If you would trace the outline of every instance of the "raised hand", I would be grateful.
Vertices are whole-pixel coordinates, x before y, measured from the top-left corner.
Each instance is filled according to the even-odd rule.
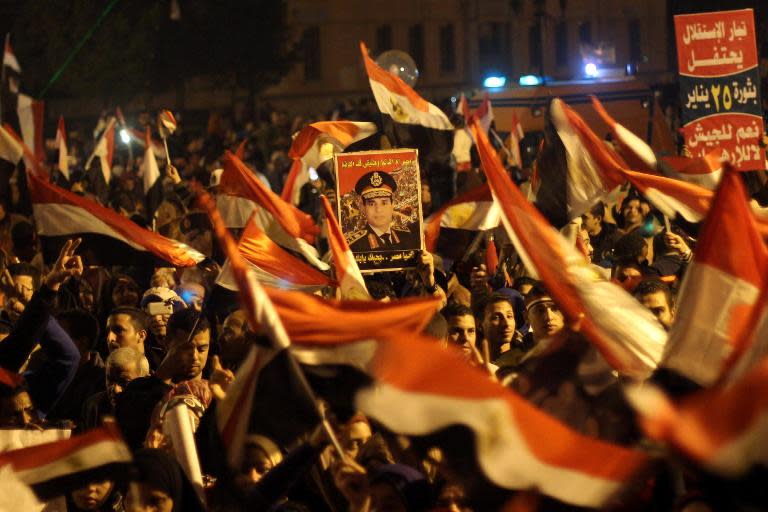
[[[57,260],[52,269],[45,278],[45,285],[53,291],[58,291],[61,285],[65,283],[70,277],[80,277],[83,273],[83,265],[81,257],[75,253],[81,242],[80,238],[76,239],[69,239],[62,248]]]

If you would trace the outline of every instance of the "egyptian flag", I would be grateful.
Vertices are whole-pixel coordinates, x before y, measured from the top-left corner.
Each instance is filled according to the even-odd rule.
[[[309,181],[310,169],[316,169],[325,161],[331,158],[334,153],[343,151],[349,146],[376,133],[377,129],[375,124],[370,122],[336,121],[324,121],[310,124],[302,129],[293,140],[288,156],[294,160],[281,195],[282,199],[294,205],[298,205],[301,187]],[[331,145],[329,149],[325,144]]]
[[[148,219],[152,219],[158,207],[163,199],[163,185],[159,169],[155,155],[152,148],[150,129],[148,125],[145,130],[145,150],[141,168],[141,172],[143,181],[143,188],[145,196],[145,214]]]
[[[22,153],[22,157],[24,161],[26,172],[31,173],[48,181],[49,176],[41,164],[41,161],[37,159],[32,150],[26,144],[23,140],[13,129],[9,124],[2,125],[3,133],[2,137],[8,140],[13,139],[14,142],[3,142],[8,149],[6,150],[9,157],[14,157],[16,151],[20,148]],[[15,162],[18,164],[18,160]]]
[[[300,290],[313,292],[332,285],[331,280],[323,273],[287,252],[274,242],[253,222],[249,222],[241,236],[237,246],[240,253],[250,265],[251,269],[262,285],[284,289]],[[217,284],[229,290],[236,291],[237,285],[228,260],[223,266],[220,274],[217,280]]]
[[[16,123],[14,117],[17,111],[21,72],[21,68],[10,44],[10,34],[7,34],[5,40],[2,67],[2,74],[4,81],[0,86],[0,101],[2,101],[2,122],[11,122]]]
[[[323,194],[321,198],[325,214],[328,241],[334,264],[335,276],[343,299],[371,299],[360,270],[333,212],[331,205],[327,198]]]
[[[457,113],[462,115],[466,124],[469,125],[472,117],[472,113],[465,95],[461,93],[459,100],[457,104]]]
[[[26,145],[33,149],[36,160],[40,162],[45,160],[45,151],[43,131],[44,113],[44,102],[23,94],[19,94],[17,112],[22,138]]]
[[[484,94],[482,102],[475,111],[473,115],[482,129],[487,133],[488,133],[494,120],[494,115],[489,95],[487,91]]]
[[[640,415],[639,422],[648,437],[667,444],[705,468],[730,478],[735,478],[744,474],[754,465],[765,466],[768,462],[768,453],[765,448],[768,437],[768,359],[764,359],[737,380],[728,384],[700,391],[685,397],[676,404],[659,389],[648,385],[628,389],[627,397]],[[722,180],[727,179],[727,171]]]
[[[19,163],[24,155],[24,149],[21,142],[8,126],[0,126],[0,160],[1,160],[10,164],[14,167]]]
[[[85,165],[86,170],[91,171],[93,159],[98,159],[98,169],[101,171],[90,172],[94,178],[93,188],[94,192],[101,198],[106,199],[111,178],[111,173],[114,150],[115,122],[115,117],[110,117],[102,133]]]
[[[447,163],[450,157],[454,135],[453,126],[443,111],[420,96],[400,78],[378,66],[369,55],[365,44],[361,41],[360,46],[371,89],[384,120],[385,133],[395,147],[419,148],[420,166],[424,172],[429,172],[431,163]]]
[[[581,117],[566,105],[562,105],[562,111],[565,117],[568,130],[562,130],[563,138],[573,154],[582,154],[581,165],[597,168],[590,174],[604,176],[608,187],[628,181],[658,209],[666,216],[672,218],[678,214],[690,222],[700,222],[709,208],[713,194],[710,190],[695,184],[655,174],[628,170],[627,165],[623,158],[609,147],[588,127]]]
[[[484,132],[475,122],[472,126],[477,141],[479,153],[494,199],[501,210],[502,221],[518,253],[531,275],[543,282],[571,325],[593,343],[610,365],[621,373],[637,378],[647,378],[656,367],[661,358],[666,340],[666,332],[651,313],[619,286],[606,280],[594,270],[581,253],[548,223],[535,207],[528,202],[504,171]],[[611,315],[605,315],[606,304],[611,304]]]
[[[658,157],[652,148],[638,136],[614,120],[596,97],[592,95],[592,103],[594,108],[606,124],[610,127],[620,154],[631,170],[649,172],[660,173],[670,178],[681,180],[701,186],[710,190],[715,190],[722,175],[722,150],[717,149],[700,158],[674,157]]]
[[[744,352],[743,339],[749,336],[744,333],[751,311],[755,306],[762,289],[768,286],[768,250],[760,234],[753,214],[747,202],[748,198],[740,176],[726,169],[701,232],[694,258],[687,271],[680,290],[675,321],[671,331],[663,366],[673,369],[701,385],[708,386],[716,382],[724,374],[726,358],[735,358],[734,351]]]
[[[425,221],[425,242],[427,249],[431,252],[436,252],[440,246],[447,250],[459,240],[464,240],[465,244],[458,244],[461,250],[467,247],[471,238],[475,236],[477,232],[495,228],[500,224],[500,213],[494,202],[488,184],[483,184],[453,199],[444,205]],[[440,244],[441,234],[446,241]]]
[[[598,200],[602,200],[614,189],[623,183],[622,177],[616,173],[607,172],[594,158],[592,148],[584,144],[580,136],[583,130],[589,130],[581,117],[560,99],[553,99],[550,110],[550,116],[558,137],[565,151],[565,193],[566,217],[568,221],[575,219],[590,209]],[[541,194],[541,187],[548,187],[548,182],[542,177],[542,182],[537,195],[537,206],[542,207],[545,203]],[[545,169],[539,168],[540,173]]]
[[[217,238],[230,263],[241,306],[245,311],[249,326],[257,327],[268,337],[273,353],[265,357],[274,359],[272,376],[278,375],[283,404],[271,402],[269,414],[259,407],[264,401],[255,396],[257,380],[263,385],[267,376],[257,379],[267,360],[258,358],[247,361],[241,376],[241,389],[233,399],[237,401],[225,405],[221,411],[216,409],[218,431],[229,460],[236,460],[243,451],[244,438],[252,423],[252,418],[274,438],[280,435],[282,440],[288,441],[312,428],[319,420],[314,398],[299,367],[289,349],[291,345],[285,322],[239,250],[215,206],[215,200],[198,186],[198,201],[201,207],[206,210],[210,218]],[[257,357],[252,350],[250,357]],[[278,409],[282,414],[274,414]]]
[[[360,411],[390,431],[407,436],[426,437],[425,446],[438,446],[443,450],[451,474],[457,475],[471,495],[484,494],[471,482],[480,475],[493,486],[509,490],[534,490],[571,505],[599,508],[607,504],[648,462],[646,454],[580,434],[541,411],[512,391],[489,379],[484,372],[467,364],[454,347],[442,348],[436,341],[403,334],[378,345],[367,370],[374,384],[356,391],[355,404]]]
[[[56,186],[30,174],[28,177],[36,227],[42,241],[44,258],[47,263],[53,263],[67,239],[78,237],[84,239],[79,250],[86,265],[156,265],[163,261],[177,267],[191,267],[203,260],[204,255],[181,243],[140,227],[116,212],[78,195]]]
[[[69,168],[67,144],[65,124],[63,116],[59,116],[55,142],[58,152],[58,169],[67,181],[69,181]]]
[[[229,151],[226,151],[223,160],[223,168],[217,198],[217,205],[223,207],[222,216],[227,227],[239,227],[239,217],[247,213],[253,222],[273,241],[285,249],[299,253],[307,259],[312,265],[321,270],[326,270],[330,267],[319,259],[317,251],[312,245],[319,229],[310,216],[296,208],[268,189],[241,160]],[[246,200],[233,202],[233,199]],[[228,222],[227,214],[231,215]]]
[[[83,483],[95,480],[101,481],[106,480],[121,481],[130,477],[131,454],[114,424],[106,424],[83,434],[67,439],[0,453],[0,467],[10,467],[16,477],[32,488],[36,495],[44,501],[67,494],[73,490],[82,487]]]

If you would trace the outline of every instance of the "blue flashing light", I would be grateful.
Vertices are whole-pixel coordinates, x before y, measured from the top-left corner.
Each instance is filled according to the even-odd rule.
[[[519,85],[524,86],[531,86],[542,85],[543,81],[542,77],[535,75],[524,75],[519,78]]]
[[[596,64],[592,62],[588,62],[584,67],[584,71],[586,76],[590,78],[594,78],[597,77],[598,73],[598,69]]]
[[[483,85],[487,88],[500,88],[505,86],[506,82],[506,76],[489,76],[484,79]]]

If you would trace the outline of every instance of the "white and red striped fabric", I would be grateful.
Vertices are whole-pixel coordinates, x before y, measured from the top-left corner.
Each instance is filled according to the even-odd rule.
[[[166,138],[171,135],[176,131],[177,127],[177,122],[172,112],[168,110],[162,110],[158,115],[158,128],[162,137]]]
[[[490,129],[491,125],[494,120],[494,115],[493,110],[488,92],[486,91],[484,94],[482,102],[474,112],[473,116],[478,122],[482,129],[486,132]]]
[[[521,397],[488,378],[482,371],[467,364],[456,350],[444,350],[433,340],[426,340],[408,333],[378,344],[368,370],[375,384],[356,392],[355,404],[360,411],[392,431],[405,435],[422,436],[458,425],[467,427],[473,434],[474,443],[461,445],[461,461],[475,461],[483,473],[493,484],[506,489],[532,489],[570,504],[598,508],[608,502],[649,460],[643,453],[614,445],[577,433],[558,421],[537,409]],[[467,471],[455,471],[459,475]]]
[[[37,162],[41,162],[45,160],[45,152],[43,128],[44,118],[44,102],[23,94],[18,94],[17,112],[22,139],[26,145],[32,149]]]
[[[668,444],[711,471],[733,478],[742,475],[754,465],[768,465],[768,453],[765,448],[768,444],[768,359],[763,359],[746,374],[728,385],[703,390],[674,403],[657,388],[649,386],[630,388],[627,393],[630,402],[640,414],[639,422],[648,437]]]
[[[140,227],[111,209],[102,206],[78,195],[49,183],[38,177],[29,175],[29,187],[38,234],[43,237],[75,237],[88,234],[99,235],[114,239],[125,244],[133,250],[151,253],[177,267],[187,267],[194,266],[205,258],[203,254],[181,243]]]
[[[15,156],[15,153],[20,147],[27,172],[35,175],[45,180],[49,179],[48,174],[42,166],[40,162],[29,147],[24,142],[20,136],[15,132],[11,126],[6,123],[2,127],[4,131],[2,135],[3,138],[9,137],[15,140],[15,144],[7,141],[6,146],[9,156]],[[18,164],[18,160],[15,162]]]
[[[768,285],[768,250],[760,234],[753,214],[748,204],[746,191],[739,175],[726,169],[700,235],[695,256],[685,275],[679,295],[678,307],[663,365],[681,373],[701,385],[709,386],[722,377],[726,358],[734,359],[734,350],[745,351],[743,338],[748,319],[762,289]]]
[[[478,145],[479,154],[494,198],[502,213],[502,221],[517,251],[529,272],[543,282],[570,322],[579,326],[581,332],[595,345],[611,366],[620,372],[638,378],[647,378],[660,362],[666,340],[666,333],[653,315],[618,285],[607,281],[592,269],[583,256],[548,223],[537,209],[527,201],[504,171],[484,132],[475,122],[472,126]],[[605,307],[610,304],[612,315],[605,315]]]
[[[316,249],[312,246],[319,229],[310,216],[296,208],[271,191],[261,182],[256,177],[240,159],[227,150],[223,158],[223,167],[216,204],[224,206],[235,198],[246,200],[251,203],[235,203],[235,213],[242,215],[247,213],[252,221],[278,245],[301,254],[314,266],[325,271],[330,267],[320,260]],[[243,227],[234,225],[225,219],[226,227]]]
[[[145,149],[141,170],[145,195],[149,194],[150,190],[154,187],[160,178],[160,173],[156,158],[152,149],[151,138],[151,134],[148,125],[145,129],[144,141]]]
[[[457,113],[462,115],[466,124],[469,125],[472,117],[472,113],[465,95],[462,92],[457,103]]]
[[[398,123],[417,125],[440,130],[454,130],[448,118],[439,108],[425,100],[401,79],[378,66],[370,57],[365,44],[361,42],[360,47],[372,91],[380,111],[389,116]]]
[[[10,162],[15,165],[17,165],[24,155],[24,149],[21,143],[12,131],[9,126],[5,125],[0,127],[0,159]]]
[[[342,298],[347,299],[359,299],[364,300],[371,299],[360,270],[334,214],[330,203],[324,194],[321,198],[325,214],[327,235],[328,241],[334,264],[335,275]]]
[[[311,266],[298,259],[273,242],[254,222],[249,222],[244,230],[238,243],[238,250],[250,265],[252,270],[261,284],[272,287],[308,291],[315,291],[333,284],[327,276]],[[225,262],[217,281],[219,285],[230,290],[237,290],[237,284],[232,273],[229,262]]]
[[[58,166],[59,170],[66,179],[69,180],[69,170],[68,155],[66,133],[65,125],[63,116],[59,116],[55,142],[58,150]]]
[[[685,181],[712,190],[716,187],[722,175],[722,150],[716,150],[701,158],[673,157],[665,157],[659,158],[650,146],[638,136],[614,120],[596,97],[592,96],[593,107],[606,124],[610,127],[620,153],[624,160],[632,170],[646,172],[660,172],[670,178]]]
[[[288,156],[294,160],[281,195],[284,200],[294,205],[298,204],[301,187],[309,181],[309,168],[317,169],[325,161],[332,158],[334,152],[341,152],[350,145],[374,134],[377,130],[376,125],[370,122],[338,121],[324,121],[310,124],[298,132],[292,143]],[[321,150],[325,144],[331,144],[332,152],[325,153]]]
[[[436,249],[441,227],[474,231],[481,231],[496,228],[500,223],[500,212],[494,202],[488,185],[481,185],[449,201],[425,221],[425,244],[428,250],[433,253]]]
[[[103,132],[92,153],[86,163],[85,168],[89,168],[94,158],[98,158],[105,184],[108,185],[111,179],[111,173],[114,150],[115,122],[115,117],[110,117]]]
[[[45,499],[64,494],[81,486],[88,477],[88,473],[98,470],[101,480],[108,479],[109,472],[120,472],[126,477],[132,458],[130,452],[116,428],[112,423],[92,430],[82,435],[59,441],[41,444],[0,454],[0,467],[5,466],[10,467],[17,478],[32,488],[38,496]]]
[[[146,146],[145,132],[141,130],[133,128],[128,128],[127,130],[130,137],[132,141],[137,143],[142,146]],[[155,139],[151,139],[151,144],[152,150],[156,158],[165,160],[165,153],[163,144]]]
[[[558,135],[566,150],[567,170],[568,174],[566,184],[567,217],[570,221],[581,215],[599,200],[604,198],[623,181],[617,173],[609,172],[594,159],[595,148],[585,145],[581,137],[583,129],[588,129],[582,119],[560,99],[554,99],[551,104],[550,114]]]

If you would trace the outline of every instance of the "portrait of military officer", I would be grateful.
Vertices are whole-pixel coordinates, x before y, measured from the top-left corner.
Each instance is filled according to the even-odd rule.
[[[361,213],[366,221],[365,228],[345,234],[351,250],[355,252],[364,252],[386,250],[420,249],[420,238],[417,229],[411,226],[401,227],[396,227],[394,219],[396,213],[394,208],[393,195],[397,188],[396,182],[391,175],[383,171],[372,171],[362,176],[355,185],[355,190],[362,200]]]

